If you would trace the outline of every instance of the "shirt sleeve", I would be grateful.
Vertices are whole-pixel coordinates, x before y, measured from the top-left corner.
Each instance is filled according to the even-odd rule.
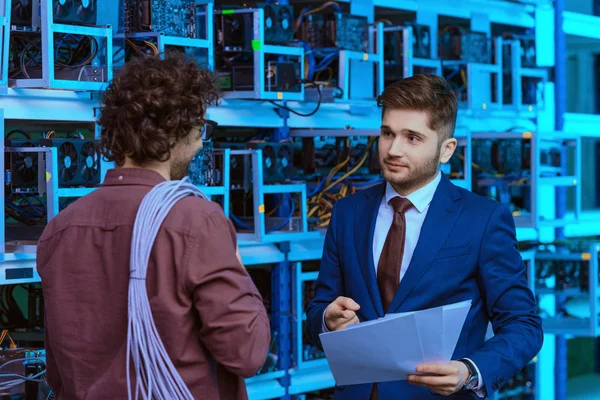
[[[270,329],[268,317],[261,296],[246,270],[241,264],[236,254],[237,247],[235,230],[230,222],[220,210],[209,215],[195,238],[194,244],[186,256],[185,265],[185,283],[193,298],[195,308],[200,316],[201,324],[200,337],[215,360],[231,372],[242,377],[250,377],[256,374],[266,360],[270,341]]]
[[[322,333],[329,332],[329,330],[326,325],[325,320],[325,310],[323,313],[322,329]]]
[[[467,358],[464,359],[468,360],[475,368],[477,373],[478,379],[478,384],[477,388],[472,390],[477,396],[481,398],[485,398],[486,397],[486,393],[485,388],[483,385],[483,378],[479,369],[477,365],[471,360]]]

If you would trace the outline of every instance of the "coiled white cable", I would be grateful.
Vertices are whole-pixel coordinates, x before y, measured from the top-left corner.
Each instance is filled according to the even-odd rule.
[[[146,277],[149,259],[155,239],[161,225],[175,203],[185,197],[192,195],[209,199],[185,178],[179,181],[166,181],[155,186],[143,199],[137,213],[132,236],[130,262],[130,277],[128,299],[128,327],[126,364],[128,393],[128,398],[137,400],[139,394],[144,399],[170,400],[172,399],[193,400],[193,396],[175,368],[157,331],[152,315],[146,287]],[[133,359],[136,380],[135,389],[135,397],[132,397],[130,370],[130,358]]]

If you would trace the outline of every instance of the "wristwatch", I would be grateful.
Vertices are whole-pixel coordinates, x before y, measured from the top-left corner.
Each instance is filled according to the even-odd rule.
[[[469,372],[469,378],[465,384],[463,388],[469,390],[476,390],[479,385],[479,379],[476,368],[475,367],[471,361],[466,359],[461,359],[457,361],[459,361],[466,365],[467,368]]]

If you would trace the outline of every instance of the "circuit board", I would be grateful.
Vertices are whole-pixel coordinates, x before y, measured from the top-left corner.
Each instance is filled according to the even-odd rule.
[[[125,32],[130,33],[151,31],[167,36],[196,38],[196,33],[195,0],[127,0],[125,3],[124,20]]]

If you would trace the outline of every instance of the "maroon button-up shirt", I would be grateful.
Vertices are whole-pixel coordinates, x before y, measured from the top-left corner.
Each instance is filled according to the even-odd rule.
[[[127,399],[126,356],[130,247],[136,213],[143,198],[152,187],[165,180],[162,176],[150,170],[134,168],[118,168],[109,171],[102,187],[73,203],[52,220],[45,230],[38,244],[37,263],[45,299],[45,318],[48,382],[60,400],[79,399]],[[147,275],[147,288],[152,312],[158,332],[177,370],[196,399],[246,399],[247,395],[243,377],[253,376],[266,360],[270,339],[269,321],[261,297],[248,274],[236,257],[236,237],[234,228],[218,204],[190,196],[175,204],[159,230],[150,258]]]

